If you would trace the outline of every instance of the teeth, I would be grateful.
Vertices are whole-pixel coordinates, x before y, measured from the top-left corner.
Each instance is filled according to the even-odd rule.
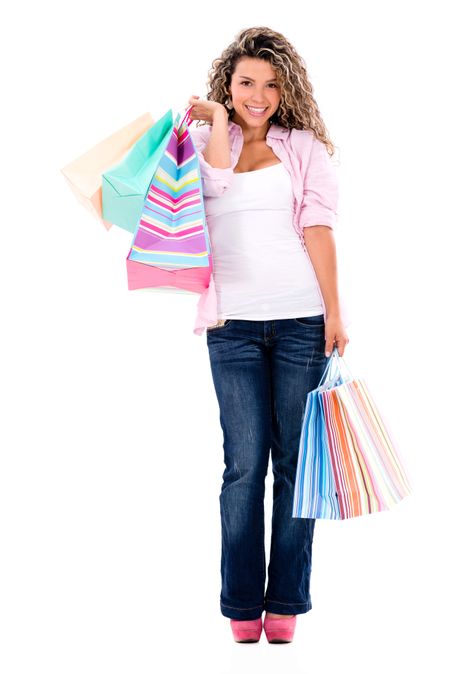
[[[264,111],[267,108],[255,108],[248,106],[246,106],[249,110],[256,113],[260,113]]]

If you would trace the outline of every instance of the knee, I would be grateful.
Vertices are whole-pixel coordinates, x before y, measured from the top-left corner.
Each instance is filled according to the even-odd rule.
[[[240,487],[250,487],[264,489],[265,478],[267,474],[267,467],[262,466],[259,464],[254,464],[242,463],[236,460],[234,460],[228,464],[223,473],[223,479],[222,492],[226,487],[234,485]]]

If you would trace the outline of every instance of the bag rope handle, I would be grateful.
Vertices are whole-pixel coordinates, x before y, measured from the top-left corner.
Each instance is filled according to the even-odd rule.
[[[329,358],[327,364],[320,380],[317,388],[321,387],[324,381],[327,380],[326,385],[330,384],[334,385],[335,380],[338,377],[331,375],[333,367],[336,366],[338,375],[341,375],[343,371],[343,367],[347,370],[350,379],[354,379],[354,378],[348,366],[345,362],[342,356],[339,355],[338,347],[335,345]]]

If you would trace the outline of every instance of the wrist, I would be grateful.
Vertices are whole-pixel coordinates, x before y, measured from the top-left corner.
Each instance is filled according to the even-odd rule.
[[[226,109],[223,105],[219,104],[221,105],[215,109],[213,113],[213,123],[217,120],[228,120],[228,114]]]
[[[326,312],[327,314],[327,318],[341,319],[341,312],[339,308],[338,307],[329,310],[328,307]]]

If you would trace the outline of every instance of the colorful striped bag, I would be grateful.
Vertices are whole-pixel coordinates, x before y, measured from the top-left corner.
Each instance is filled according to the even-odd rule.
[[[343,375],[342,368],[343,360],[335,346],[317,388],[308,393],[301,434],[294,492],[292,517],[327,519],[345,519],[389,509],[406,497],[412,490],[401,460],[364,380]],[[332,375],[334,365],[337,371]]]
[[[190,105],[181,121],[178,113],[167,145],[157,166],[148,188],[141,214],[126,261],[129,290],[158,287],[171,287],[202,294],[208,287],[212,278],[212,254],[205,213],[199,159],[189,129],[192,119],[186,120],[192,108]]]

